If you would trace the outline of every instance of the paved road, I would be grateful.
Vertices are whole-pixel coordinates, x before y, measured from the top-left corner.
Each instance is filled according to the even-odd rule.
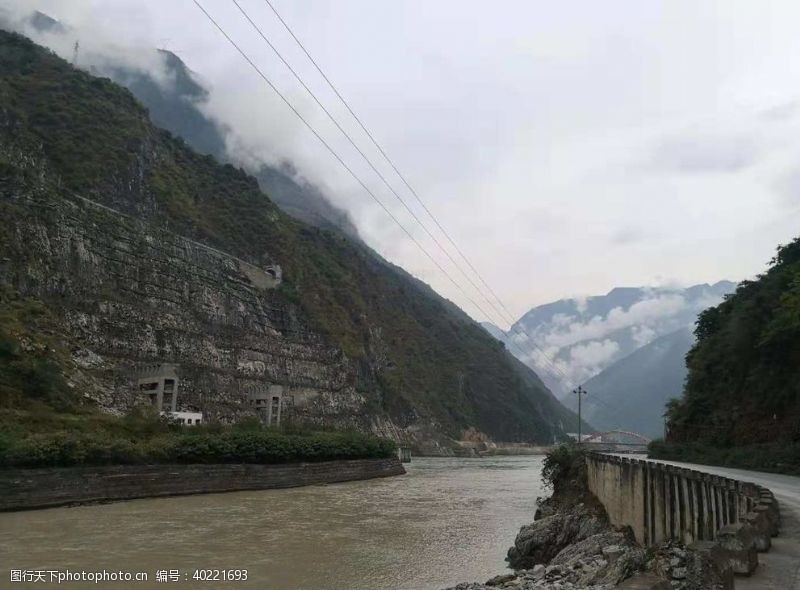
[[[800,477],[774,474],[720,467],[665,461],[661,462],[740,480],[752,482],[769,488],[777,498],[780,506],[782,524],[779,536],[772,539],[772,547],[769,552],[759,554],[759,567],[750,578],[736,578],[736,590],[800,590]]]

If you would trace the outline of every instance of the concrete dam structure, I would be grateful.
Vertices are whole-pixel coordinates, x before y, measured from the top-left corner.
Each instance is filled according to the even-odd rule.
[[[649,547],[672,539],[710,553],[713,559],[729,567],[731,573],[750,574],[758,565],[757,552],[769,550],[771,543],[770,539],[778,534],[780,519],[778,503],[770,490],[757,485],[674,466],[626,457],[592,453],[587,456],[587,476],[589,489],[603,505],[612,524],[630,527],[638,543]]]

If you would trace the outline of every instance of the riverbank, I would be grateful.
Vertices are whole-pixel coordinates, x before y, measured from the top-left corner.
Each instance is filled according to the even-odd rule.
[[[554,488],[551,497],[538,499],[534,522],[521,528],[508,552],[507,561],[513,571],[498,575],[483,583],[462,583],[449,590],[492,590],[496,588],[514,588],[518,590],[552,590],[564,588],[579,588],[587,590],[602,590],[613,588],[636,572],[643,569],[646,561],[646,552],[637,545],[630,530],[614,527],[610,523],[603,507],[588,490],[585,462],[581,453],[575,449],[560,447],[545,459],[543,474],[544,481]]]
[[[142,498],[298,487],[310,485],[372,479],[405,474],[405,470],[397,458],[343,460],[308,463],[266,464],[130,465],[0,470],[0,511],[11,511]]]
[[[503,570],[505,553],[520,526],[530,521],[536,509],[535,498],[545,494],[540,482],[542,457],[504,457],[475,459],[414,457],[404,476],[282,489],[143,499],[102,504],[0,513],[0,553],[6,572],[0,566],[0,580],[8,581],[8,569],[123,569],[132,565],[151,574],[151,581],[135,585],[137,590],[163,590],[164,584],[155,582],[154,572],[163,568],[189,572],[189,580],[177,585],[182,590],[208,590],[209,582],[191,580],[196,568],[248,569],[248,580],[231,585],[237,590],[262,590],[266,588],[285,590],[437,590],[465,580],[485,580]]]
[[[777,504],[771,492],[764,488],[686,470],[679,472],[663,466],[609,456],[586,454],[573,447],[559,447],[544,460],[543,479],[553,487],[553,495],[541,502],[533,523],[522,527],[508,553],[509,566],[515,570],[494,577],[483,583],[462,583],[449,590],[491,590],[495,588],[522,590],[556,590],[561,588],[648,590],[732,590],[734,574],[749,576],[759,566],[757,552],[769,550],[771,536],[777,535],[780,519]],[[645,472],[647,484],[643,485],[637,470]],[[685,498],[687,489],[697,490],[697,495]],[[636,494],[643,494],[643,508]]]

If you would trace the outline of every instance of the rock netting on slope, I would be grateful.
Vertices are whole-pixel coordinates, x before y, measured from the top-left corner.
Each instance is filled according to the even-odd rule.
[[[368,428],[364,394],[357,392],[357,371],[339,350],[327,346],[270,295],[278,280],[264,269],[275,268],[275,261],[266,258],[261,268],[147,223],[78,198],[48,199],[25,195],[13,200],[19,218],[0,280],[27,295],[58,303],[66,329],[80,345],[74,350],[75,363],[94,378],[95,387],[85,392],[102,406],[120,412],[143,401],[136,390],[134,377],[139,366],[155,362],[178,362],[182,368],[178,409],[201,409],[209,419],[234,420],[253,413],[248,397],[253,388],[281,387],[284,412],[311,422]]]

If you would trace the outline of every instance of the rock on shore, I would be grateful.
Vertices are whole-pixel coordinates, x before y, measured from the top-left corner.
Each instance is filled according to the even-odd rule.
[[[508,553],[509,566],[516,569],[530,568],[537,564],[546,564],[558,555],[564,548],[604,531],[608,530],[609,526],[605,519],[599,514],[590,510],[585,504],[578,504],[573,510],[558,512],[522,527]]]
[[[499,588],[526,590],[563,590],[570,589],[593,590],[608,590],[614,587],[633,572],[641,568],[645,560],[645,554],[642,549],[631,544],[629,538],[625,533],[614,531],[606,531],[592,535],[573,545],[566,547],[553,558],[548,565],[538,564],[529,569],[518,570],[512,573],[495,577],[483,584],[477,583],[460,584],[450,590],[493,590]]]
[[[522,528],[517,536],[514,546],[509,549],[509,561],[515,572],[498,576],[484,583],[467,583],[459,585],[449,590],[489,590],[500,588],[524,590],[554,590],[558,589],[607,590],[614,587],[633,572],[642,568],[645,562],[645,551],[636,545],[629,531],[613,529],[603,514],[594,507],[580,503],[568,509],[554,510],[552,506],[545,504],[539,520]]]

